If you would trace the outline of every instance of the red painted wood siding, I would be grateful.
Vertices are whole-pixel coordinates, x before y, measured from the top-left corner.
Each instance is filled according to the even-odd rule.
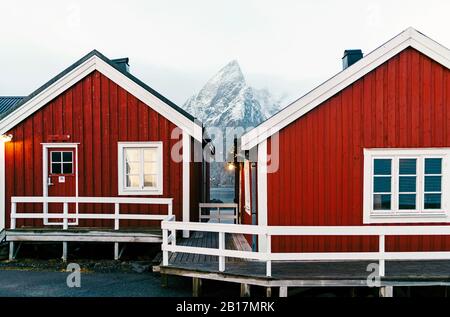
[[[363,148],[403,148],[450,147],[450,71],[410,47],[285,128],[279,133],[280,151],[280,167],[277,173],[268,174],[268,225],[317,225],[334,226],[363,224]],[[290,237],[286,238],[274,237],[273,248],[277,251],[377,251],[377,238],[373,237]],[[450,250],[450,238],[440,237],[387,237],[387,250]]]
[[[171,147],[177,142],[181,142],[181,136],[177,139],[171,139],[171,135],[176,126],[96,70],[40,110],[15,127],[9,133],[13,134],[13,141],[6,144],[6,201],[7,207],[6,222],[9,227],[10,196],[42,196],[42,142],[47,142],[47,137],[51,135],[70,134],[72,143],[79,143],[79,196],[93,196],[114,197],[118,196],[118,141],[163,141],[163,162],[164,168],[163,195],[154,197],[174,197],[174,213],[179,220],[182,214],[182,163],[177,163],[170,159]],[[123,205],[122,212],[145,213],[166,213],[166,207],[156,207]],[[111,205],[95,206],[82,205],[79,212],[91,211],[94,207],[104,213],[109,213],[114,210]],[[81,226],[113,226],[112,220],[94,221],[80,221]],[[155,223],[136,221],[121,221],[120,225],[140,227]],[[41,226],[43,221],[37,220],[18,221],[17,226]],[[19,211],[30,211],[42,212],[41,205],[29,206],[18,206]],[[199,201],[196,193],[191,200],[193,206]],[[196,175],[198,166],[193,164],[192,173]],[[197,188],[191,183],[191,188]]]

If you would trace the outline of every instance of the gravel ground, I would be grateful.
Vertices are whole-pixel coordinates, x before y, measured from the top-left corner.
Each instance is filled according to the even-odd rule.
[[[69,273],[64,272],[40,271],[8,270],[0,270],[0,297],[38,297],[42,296],[49,297],[158,297],[167,296],[171,297],[190,296],[190,285],[188,280],[183,280],[174,278],[169,281],[173,284],[168,288],[162,288],[159,274],[151,273],[125,273],[121,272],[111,273],[81,273],[81,288],[68,288],[66,280]]]

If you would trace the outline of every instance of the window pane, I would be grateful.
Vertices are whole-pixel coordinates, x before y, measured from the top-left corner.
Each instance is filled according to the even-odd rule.
[[[68,162],[72,163],[72,152],[63,152],[63,162]]]
[[[416,159],[400,159],[399,162],[399,173],[402,175],[415,175],[416,173]]]
[[[54,162],[61,162],[61,152],[51,152],[51,161]]]
[[[72,168],[72,163],[64,163],[63,166],[63,174],[71,174],[73,173]]]
[[[54,174],[61,174],[61,164],[59,163],[52,163],[51,173]]]
[[[156,187],[156,176],[154,175],[145,175],[144,178],[144,186],[147,187]]]
[[[373,209],[376,210],[390,210],[391,208],[391,195],[389,194],[375,194],[374,196],[373,205]]]
[[[399,191],[402,192],[416,192],[416,177],[414,176],[401,176],[399,179]]]
[[[391,159],[375,159],[374,162],[374,175],[390,175],[391,173]]]
[[[157,174],[157,164],[155,163],[144,163],[144,173],[147,174]]]
[[[399,197],[399,209],[404,209],[402,210],[408,209],[406,210],[416,209],[416,195],[414,194],[400,194]]]
[[[126,178],[126,186],[128,187],[132,187],[136,188],[139,187],[139,176],[135,175],[127,175]]]
[[[424,203],[425,209],[440,209],[441,207],[441,194],[425,194],[425,205]]]
[[[129,174],[139,174],[140,172],[140,163],[127,163],[126,166],[126,173]]]
[[[391,177],[374,177],[374,191],[375,193],[386,192],[391,192]]]
[[[441,190],[441,176],[425,176],[425,192],[440,192]]]
[[[425,174],[441,174],[442,172],[442,159],[440,158],[428,158],[426,159],[425,160]]]
[[[136,162],[140,161],[140,150],[138,149],[125,149],[125,156],[127,161],[130,162]]]
[[[153,149],[144,149],[144,161],[150,162],[154,162],[158,160],[157,159],[156,149],[152,148]]]

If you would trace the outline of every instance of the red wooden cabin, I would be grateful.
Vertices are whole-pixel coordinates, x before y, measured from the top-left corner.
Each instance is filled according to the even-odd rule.
[[[144,203],[133,204],[133,200],[121,201],[120,214],[167,215],[169,201],[177,220],[186,221],[196,220],[198,215],[198,205],[205,197],[207,189],[201,180],[205,170],[201,156],[195,155],[195,151],[202,148],[202,126],[190,115],[132,75],[128,68],[128,59],[110,60],[97,51],[92,51],[27,97],[21,98],[0,98],[0,230],[9,228],[12,222],[15,228],[31,227],[36,228],[64,224],[62,219],[20,218],[10,221],[12,197],[98,197],[100,203],[68,203],[68,213],[82,213],[93,212],[108,215],[118,212],[114,199],[107,203],[110,198],[133,198],[137,202],[150,201],[149,198],[166,198],[149,205]],[[63,203],[36,203],[18,203],[13,212],[45,214],[62,211]],[[106,228],[115,228],[114,220],[105,215],[104,219],[68,219],[67,226]],[[141,221],[124,217],[120,221],[120,228],[139,228],[156,226],[155,221]]]
[[[251,213],[255,214],[253,223],[262,226],[357,226],[373,224],[427,224],[446,224],[450,222],[450,70],[450,51],[411,27],[365,56],[357,51],[347,51],[344,57],[344,70],[293,103],[241,138],[241,149],[256,153],[253,166],[247,159],[242,170],[241,192],[244,223],[252,223]],[[305,252],[378,251],[378,237],[273,237],[271,249],[275,252]],[[450,238],[439,236],[386,236],[387,251],[450,251]],[[259,246],[264,249],[265,239],[260,235]]]

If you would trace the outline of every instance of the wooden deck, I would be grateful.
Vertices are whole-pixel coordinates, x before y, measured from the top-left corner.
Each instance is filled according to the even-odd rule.
[[[159,271],[164,275],[174,275],[194,278],[195,284],[201,279],[231,282],[243,285],[255,285],[269,288],[274,287],[286,288],[291,287],[368,287],[368,278],[372,271],[368,271],[368,266],[371,262],[366,261],[300,262],[272,262],[272,277],[266,277],[266,263],[259,261],[246,261],[239,259],[226,259],[226,272],[219,272],[218,257],[194,254],[174,253],[169,256],[169,266],[159,266]],[[450,286],[450,261],[427,261],[387,261],[385,276],[380,279],[378,286],[382,288],[397,286]],[[177,245],[193,246],[209,248],[217,248],[218,244],[217,233],[208,233],[194,232],[189,239],[179,239]],[[226,234],[226,249],[252,251],[242,234]]]
[[[97,228],[82,228],[78,227],[65,230],[56,228],[50,228],[23,228],[10,230],[6,230],[6,241],[9,242],[43,241],[54,242],[123,242],[146,243],[161,243],[162,239],[162,231],[158,228],[144,228],[122,229],[118,230]]]

